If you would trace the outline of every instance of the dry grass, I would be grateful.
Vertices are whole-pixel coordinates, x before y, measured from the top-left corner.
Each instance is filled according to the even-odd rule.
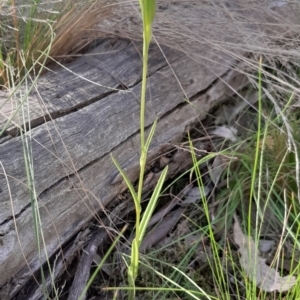
[[[297,3],[274,9],[274,1],[269,0],[263,1],[251,2],[244,0],[225,2],[221,0],[199,2],[182,0],[173,3],[165,0],[160,0],[157,4],[157,11],[153,29],[154,41],[160,45],[164,45],[183,52],[194,59],[198,63],[210,69],[215,65],[225,65],[231,68],[237,65],[237,61],[243,61],[247,67],[249,80],[256,81],[258,56],[264,55],[264,80],[270,92],[275,91],[286,99],[286,95],[293,93],[299,96],[300,90],[298,78],[294,68],[299,58],[299,45],[296,38],[300,32],[300,11]],[[76,54],[95,39],[107,36],[116,36],[140,41],[142,37],[142,24],[139,12],[138,1],[104,1],[100,0],[68,8],[53,27],[56,34],[51,50],[50,56],[56,59]],[[215,53],[215,60],[209,60],[201,54],[208,49]]]
[[[243,60],[249,67],[249,72],[256,72],[258,66],[247,57],[247,53],[266,56],[265,62],[274,70],[278,61],[283,63],[290,59],[294,60],[299,59],[299,53],[296,37],[300,30],[299,9],[297,3],[275,9],[271,8],[275,2],[270,0],[262,1],[250,1],[242,0],[225,2],[221,0],[209,1],[203,1],[200,6],[198,1],[192,1],[181,0],[173,3],[166,0],[158,0],[156,17],[153,30],[155,42],[161,45],[165,45],[184,52],[206,67],[211,69],[212,64],[225,64],[229,66],[235,65],[236,60]],[[45,13],[34,19],[36,30],[31,33],[31,43],[28,49],[27,56],[31,56],[33,51],[43,51],[49,42],[50,28],[46,23],[51,25],[55,33],[55,37],[51,47],[50,56],[56,59],[65,58],[80,51],[92,41],[105,36],[116,36],[138,40],[142,39],[141,20],[139,13],[138,1],[122,1],[118,0],[110,1],[96,0],[80,2],[81,1],[60,1],[58,14],[49,19]],[[12,16],[14,29],[21,27],[18,21],[23,18],[13,6],[10,10]],[[215,61],[208,61],[202,55],[202,49],[208,48],[215,52],[216,57]],[[18,51],[21,31],[14,30],[15,45],[12,46]],[[286,90],[295,90],[295,86],[282,81],[276,83],[284,86]],[[0,14],[9,14],[2,9]],[[224,52],[229,57],[224,60]],[[58,5],[53,2],[54,9]],[[284,74],[290,77],[292,74]],[[43,7],[41,2],[38,6]],[[34,56],[30,61],[34,61]],[[299,89],[297,84],[297,93]]]
[[[250,2],[245,0],[229,1],[225,2],[220,0],[198,2],[181,0],[174,2],[163,0],[157,2],[158,10],[153,30],[155,42],[182,51],[207,68],[212,70],[212,64],[225,65],[232,69],[239,61],[243,61],[248,68],[248,77],[256,85],[257,61],[258,56],[263,55],[265,64],[264,75],[264,87],[268,93],[266,97],[278,107],[278,111],[283,111],[288,95],[294,93],[296,101],[291,102],[293,106],[299,105],[299,83],[295,61],[299,60],[299,47],[297,39],[300,30],[298,17],[300,8],[296,6],[292,9],[273,10],[267,6],[269,1]],[[7,59],[9,53],[16,53],[14,67],[19,70],[30,69],[30,64],[35,64],[38,68],[40,63],[36,61],[39,53],[47,48],[53,31],[55,35],[51,44],[50,57],[59,60],[67,59],[82,51],[95,39],[107,36],[115,36],[137,40],[142,38],[141,23],[138,6],[138,1],[93,1],[81,3],[67,0],[61,8],[60,12],[54,20],[46,18],[34,20],[37,25],[31,33],[31,40],[25,53],[21,51],[23,42],[22,31],[14,30],[13,38],[15,44],[6,46],[8,50],[5,54]],[[6,67],[12,67],[6,59],[0,57],[0,77],[5,75],[4,84],[9,84],[9,78],[6,74]],[[215,54],[215,61],[208,61],[202,54],[204,49],[211,49]],[[16,11],[12,10],[13,25],[14,29],[19,28],[21,17],[16,15]],[[28,64],[21,59],[21,54],[28,58]],[[279,97],[274,100],[272,95],[274,90]]]
[[[101,9],[102,4],[94,0],[81,2],[68,0],[48,2],[44,1],[38,2],[36,6],[29,1],[25,0],[21,3],[12,0],[10,4],[0,2],[0,15],[2,19],[0,23],[0,84],[7,87],[10,86],[12,79],[15,82],[23,76],[27,71],[32,69],[36,71],[40,69],[43,60],[48,56],[55,59],[63,58],[80,51],[93,40],[101,36],[95,35],[92,29],[97,24],[100,10],[103,18],[109,17],[106,9]]]

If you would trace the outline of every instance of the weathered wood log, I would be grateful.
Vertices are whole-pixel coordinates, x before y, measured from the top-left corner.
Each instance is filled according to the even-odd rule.
[[[132,180],[137,179],[139,148],[139,104],[141,69],[140,45],[123,40],[103,40],[93,52],[93,56],[88,55],[77,60],[64,68],[55,68],[37,81],[34,92],[30,94],[28,102],[23,104],[30,110],[30,119],[25,119],[26,125],[31,124],[31,128],[26,137],[31,142],[35,179],[34,184],[39,203],[40,218],[46,246],[41,245],[42,251],[39,258],[34,230],[32,209],[24,165],[22,138],[17,134],[20,131],[16,116],[8,126],[0,147],[1,172],[0,177],[0,212],[1,246],[0,265],[4,271],[0,279],[0,285],[8,298],[13,297],[28,281],[33,273],[67,241],[83,227],[91,218],[96,217],[122,191],[127,189],[111,160],[111,154],[116,158]],[[204,56],[214,59],[214,64],[209,68],[177,52],[164,47],[163,51],[169,61],[168,65],[159,49],[153,45],[151,49],[147,104],[146,125],[148,129],[155,119],[159,120],[149,156],[153,158],[167,145],[180,141],[187,127],[195,121],[203,119],[212,108],[224,101],[247,84],[247,78],[232,67],[230,71],[222,62],[221,53],[205,52]],[[2,129],[15,109],[10,100],[4,104],[0,121]],[[11,99],[18,97],[26,91],[21,89]],[[2,93],[0,102],[4,103],[8,97]],[[239,66],[236,60],[232,59],[231,66]],[[186,103],[186,97],[192,103]],[[14,276],[14,281],[8,284]]]
[[[84,250],[78,264],[78,268],[76,273],[74,277],[74,280],[70,289],[68,297],[69,300],[78,299],[79,299],[85,288],[89,278],[91,266],[97,251],[97,249],[100,244],[103,240],[100,234],[98,233],[93,237]],[[81,298],[84,300],[86,299],[86,294],[84,294]]]
[[[35,82],[28,85],[33,87],[27,100],[26,85],[11,95],[0,91],[0,129],[5,129],[4,136],[0,137],[0,264],[1,268],[0,285],[0,299],[9,299],[15,296],[20,289],[25,286],[46,260],[53,255],[94,217],[100,222],[106,207],[114,207],[116,196],[126,188],[111,160],[112,153],[133,180],[138,177],[139,137],[139,103],[141,72],[141,44],[123,40],[109,39],[102,41],[91,53],[63,67],[55,66],[50,71]],[[158,1],[157,15],[153,30],[154,36],[159,43],[176,48],[179,52],[163,47],[163,56],[158,47],[152,46],[150,53],[150,61],[146,124],[148,131],[155,118],[159,120],[154,139],[150,149],[149,160],[153,159],[179,141],[190,125],[205,118],[209,111],[229,98],[247,84],[244,68],[238,61],[244,59],[245,51],[282,55],[281,46],[276,43],[281,36],[290,34],[290,28],[298,33],[299,13],[291,8],[284,15],[278,10],[271,9],[268,1],[252,1],[241,0],[237,1],[204,2],[199,5],[199,1],[181,2]],[[116,5],[108,5],[99,14],[96,29],[104,34],[126,36],[135,40],[141,36],[141,22],[138,11],[138,1],[133,3],[116,0]],[[22,141],[20,134],[22,128],[30,129],[25,136],[31,145],[34,170],[34,185],[40,212],[41,227],[44,233],[45,245],[41,244],[42,253],[38,255],[33,218],[33,212],[24,164]],[[187,167],[188,153],[182,152],[176,154],[170,163],[168,177]],[[68,262],[78,247],[74,245],[64,251]],[[30,293],[29,299],[40,299],[41,289]],[[155,174],[152,181],[145,187],[151,190],[159,174]],[[56,275],[63,268],[64,260],[57,264]],[[31,115],[21,115],[21,107]],[[193,54],[193,60],[182,53]],[[295,55],[293,51],[286,51],[286,55]],[[119,217],[117,211],[109,217]],[[46,284],[52,284],[49,276]]]

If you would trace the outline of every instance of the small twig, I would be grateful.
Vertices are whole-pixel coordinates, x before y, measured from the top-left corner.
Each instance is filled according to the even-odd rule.
[[[143,254],[144,253],[158,242],[164,238],[165,238],[167,234],[168,234],[178,221],[180,218],[185,209],[186,208],[179,208],[176,210],[171,212],[168,216],[164,217],[164,218],[161,223],[150,232],[147,234],[141,245],[140,250]]]
[[[187,185],[177,196],[173,196],[171,201],[161,208],[158,212],[154,214],[149,222],[148,227],[148,228],[154,225],[159,222],[181,201],[182,201],[182,199],[189,191],[192,187],[192,185]]]
[[[98,232],[91,240],[87,246],[83,251],[80,259],[74,279],[69,293],[68,300],[79,299],[79,298],[85,287],[89,278],[91,266],[96,254],[97,249],[99,245],[103,240],[104,238],[103,234],[102,234]],[[85,294],[82,298],[82,299],[86,299],[86,295]],[[106,236],[106,231],[105,234]]]
[[[46,286],[49,290],[51,286],[53,281],[53,278],[56,279],[60,277],[66,269],[66,266],[70,264],[73,260],[76,254],[82,247],[86,240],[82,240],[81,237],[84,237],[84,239],[88,239],[89,232],[89,228],[84,231],[79,233],[74,243],[69,247],[63,251],[63,256],[61,252],[56,256],[55,262],[55,266],[53,270],[52,274],[47,274],[44,285],[37,286],[37,287],[33,289],[32,294],[28,295],[28,299],[34,300],[41,299],[43,296],[43,286]]]

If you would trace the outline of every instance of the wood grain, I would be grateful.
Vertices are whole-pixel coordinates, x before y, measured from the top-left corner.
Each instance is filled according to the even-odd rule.
[[[140,72],[135,65],[140,58],[136,46],[125,41],[122,48],[118,42],[112,48],[116,47],[119,58],[112,56],[112,62],[108,56],[102,59],[94,57],[89,63],[78,60],[70,64],[77,75],[68,72],[63,83],[61,72],[66,74],[66,69],[56,69],[56,75],[46,75],[37,82],[37,89],[44,92],[44,102],[58,113],[57,117],[42,124],[35,124],[30,132],[35,176],[35,188],[39,201],[41,224],[45,238],[48,257],[54,253],[93,217],[100,218],[105,208],[125,187],[112,163],[111,153],[127,171],[132,180],[136,179],[138,170],[139,142],[139,116]],[[150,151],[150,156],[154,157],[164,145],[180,141],[187,127],[195,121],[203,119],[211,108],[224,101],[247,83],[246,77],[234,70],[230,70],[215,58],[215,54],[211,52],[204,54],[215,59],[214,67],[209,68],[177,52],[169,50],[171,63],[167,66],[153,47],[148,90],[146,124],[148,129],[155,119],[160,119]],[[27,189],[21,136],[11,137],[0,145],[0,158],[2,165],[0,176],[0,240],[2,247],[0,258],[0,265],[7,270],[0,279],[0,286],[6,283],[14,275],[17,283],[10,286],[9,293],[11,298],[25,284],[40,265],[38,260],[29,194]],[[125,90],[114,91],[106,95],[108,89],[95,86],[86,80],[78,81],[81,75],[92,81],[96,81],[101,77],[106,84],[117,88],[121,83]],[[36,119],[42,116],[43,108],[36,112]],[[41,254],[41,260],[45,262],[46,254],[44,250]],[[191,101],[192,105],[187,103],[186,97]],[[231,65],[237,64],[233,59]],[[30,268],[25,263],[25,257]],[[92,68],[93,72],[86,72]],[[58,98],[52,96],[60,94]],[[59,115],[62,111],[66,114]],[[109,70],[106,74],[103,70]]]

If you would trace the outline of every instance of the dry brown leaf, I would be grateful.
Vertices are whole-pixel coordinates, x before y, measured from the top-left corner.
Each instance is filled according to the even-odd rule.
[[[267,240],[264,239],[260,240],[258,245],[259,249],[262,253],[266,253],[272,250],[272,249],[275,245],[275,242],[272,240]]]
[[[277,291],[281,292],[286,291],[292,288],[295,284],[298,279],[294,276],[289,275],[283,277],[274,269],[270,267],[266,264],[266,260],[259,256],[258,250],[252,237],[245,236],[242,231],[238,220],[236,216],[234,216],[235,223],[234,224],[234,241],[239,247],[240,259],[240,263],[242,267],[245,271],[250,280],[255,282],[257,286],[263,290],[268,292]]]
[[[208,165],[209,175],[211,179],[216,187],[219,181],[223,171],[225,167],[223,160],[221,155],[217,155],[214,159],[214,160],[211,166]]]
[[[197,201],[206,197],[207,197],[211,190],[208,186],[204,186],[200,188],[198,187],[191,188],[188,193],[185,200],[183,200],[180,204],[181,206],[185,206],[192,203],[196,203]]]
[[[217,127],[210,133],[216,136],[222,137],[225,139],[227,139],[233,142],[237,141],[237,129],[231,126],[227,126],[223,125],[224,126]]]
[[[173,211],[167,216],[162,219],[164,220],[161,220],[160,224],[148,233],[147,234],[142,243],[140,249],[141,252],[144,253],[150,248],[152,247],[158,242],[167,236],[167,235],[179,220],[184,210],[184,208],[178,208],[177,210]]]

